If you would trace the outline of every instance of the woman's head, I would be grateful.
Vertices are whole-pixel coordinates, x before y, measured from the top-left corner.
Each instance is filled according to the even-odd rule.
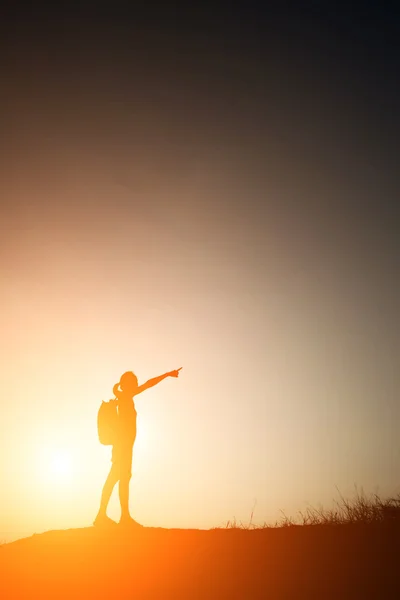
[[[138,381],[136,375],[132,372],[126,372],[120,377],[119,388],[124,392],[129,393],[133,392],[137,389],[138,385]]]

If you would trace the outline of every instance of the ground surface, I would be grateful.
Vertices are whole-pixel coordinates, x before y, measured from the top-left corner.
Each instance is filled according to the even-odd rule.
[[[101,531],[91,528],[47,532],[0,546],[0,599],[20,599],[133,599],[250,599],[254,598],[323,600],[400,598],[400,530],[396,523],[365,526],[304,526],[257,530],[224,529],[207,531],[145,528],[133,532],[116,527],[111,531]]]

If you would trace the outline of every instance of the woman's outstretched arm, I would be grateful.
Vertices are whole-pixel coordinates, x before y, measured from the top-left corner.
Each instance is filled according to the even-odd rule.
[[[145,383],[139,386],[137,393],[138,394],[154,386],[166,378],[170,376],[171,377],[177,377],[179,376],[179,372],[182,368],[182,367],[178,369],[177,369],[154,378],[150,379]]]

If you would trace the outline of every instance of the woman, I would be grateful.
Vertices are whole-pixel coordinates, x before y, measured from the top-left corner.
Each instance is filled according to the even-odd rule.
[[[157,384],[167,377],[178,377],[181,368],[164,374],[149,380],[144,384],[139,386],[136,375],[132,372],[125,372],[121,377],[119,383],[114,385],[113,392],[117,399],[118,415],[118,430],[112,453],[112,465],[102,491],[100,508],[93,525],[115,524],[106,514],[108,504],[115,484],[119,481],[119,497],[121,508],[120,524],[137,524],[130,515],[129,508],[129,484],[131,477],[132,453],[136,435],[136,412],[133,397]]]

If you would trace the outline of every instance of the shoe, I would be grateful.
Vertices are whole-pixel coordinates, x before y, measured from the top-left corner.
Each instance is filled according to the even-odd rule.
[[[97,527],[110,527],[117,525],[117,523],[106,515],[97,515],[96,519],[94,520],[93,525]]]
[[[128,517],[121,517],[119,523],[121,526],[133,528],[143,528],[143,526],[132,518],[131,516],[126,516]]]

